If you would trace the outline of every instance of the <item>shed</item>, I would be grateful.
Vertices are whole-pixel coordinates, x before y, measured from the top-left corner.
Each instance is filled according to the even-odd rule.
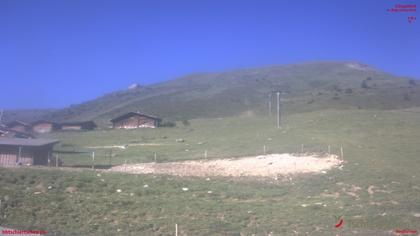
[[[144,114],[137,112],[130,112],[125,114],[124,114],[111,120],[114,129],[126,129],[147,128],[154,128],[158,127],[161,121],[161,119],[156,117]]]
[[[36,133],[48,133],[59,129],[59,124],[57,124],[57,123],[45,120],[40,120],[32,123],[31,126],[32,131]]]
[[[0,137],[0,166],[6,166],[29,165],[47,165],[48,161],[51,157],[52,151],[54,144],[58,143],[58,140],[46,139],[32,139],[12,138],[8,138]]]
[[[0,126],[0,137],[5,137],[22,138],[34,138],[34,136],[30,133],[26,132],[22,132],[6,128],[1,128]]]
[[[96,128],[98,126],[92,121],[83,121],[81,122],[70,122],[60,123],[60,129],[63,130],[67,131],[68,130],[92,130]]]
[[[26,123],[21,121],[15,120],[16,121],[9,122],[6,126],[8,129],[20,132],[25,132],[29,131],[31,126],[30,125]]]

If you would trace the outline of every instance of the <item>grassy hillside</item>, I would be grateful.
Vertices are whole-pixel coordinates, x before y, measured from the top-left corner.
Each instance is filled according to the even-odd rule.
[[[15,109],[13,110],[5,110],[2,119],[2,123],[7,123],[16,120],[27,122],[29,123],[35,121],[44,117],[57,110],[55,109]]]
[[[130,175],[89,171],[64,171],[40,169],[0,169],[0,195],[2,199],[0,225],[20,229],[43,229],[58,235],[174,235],[176,222],[179,226],[179,235],[269,235],[334,235],[383,235],[396,229],[420,229],[420,180],[419,169],[420,109],[415,108],[398,110],[369,110],[359,109],[313,111],[286,115],[282,129],[275,129],[275,118],[256,116],[190,120],[190,126],[183,127],[125,131],[121,130],[102,130],[91,132],[65,132],[47,135],[62,140],[63,148],[79,150],[88,146],[139,144],[163,144],[151,146],[128,146],[124,149],[113,148],[113,164],[128,162],[153,162],[153,152],[157,153],[159,162],[189,159],[203,159],[203,149],[208,150],[209,158],[262,154],[264,144],[269,152],[299,152],[303,143],[305,151],[326,151],[329,143],[334,153],[339,153],[339,147],[343,144],[345,164],[342,170],[335,169],[322,174],[283,177],[279,180],[251,178],[201,178],[145,175]],[[62,156],[66,165],[82,164],[91,165],[91,156]],[[104,155],[110,148],[98,148],[96,162],[105,165],[110,161]],[[344,228],[334,229],[337,215],[344,215]],[[182,137],[186,142],[175,142]],[[183,191],[184,186],[190,190]]]
[[[284,115],[282,129],[277,130],[275,116],[270,117],[266,116],[231,117],[214,119],[202,119],[190,120],[188,127],[180,124],[175,128],[141,129],[133,130],[99,130],[87,132],[58,132],[42,135],[44,137],[62,140],[62,147],[56,147],[62,150],[87,150],[96,151],[96,162],[104,165],[109,163],[108,155],[111,149],[115,157],[111,160],[113,164],[144,162],[154,161],[154,153],[157,153],[157,161],[162,162],[177,160],[202,159],[206,149],[210,158],[244,156],[262,154],[264,144],[268,153],[299,152],[303,143],[305,150],[314,152],[326,151],[329,143],[332,147],[333,151],[337,153],[340,145],[350,145],[362,149],[367,149],[377,139],[377,149],[383,144],[389,148],[394,139],[400,139],[398,143],[414,143],[418,135],[417,131],[419,114],[416,110],[392,110],[388,111],[374,110],[327,110]],[[77,156],[61,154],[61,158],[65,159],[64,164],[91,164],[90,154]],[[183,142],[176,142],[177,139],[183,139]],[[113,148],[109,146],[120,146]]]
[[[95,162],[98,167],[127,163],[152,162],[156,152],[157,162],[197,159],[203,159],[206,150],[209,158],[224,158],[262,154],[264,145],[269,153],[300,152],[303,144],[303,151],[314,152],[327,151],[329,144],[333,153],[338,154],[341,144],[344,149],[344,168],[331,170],[324,174],[284,176],[279,179],[213,177],[203,178],[146,175],[131,175],[94,171],[84,169],[60,170],[37,168],[0,169],[0,225],[12,228],[47,230],[52,235],[174,235],[176,223],[179,227],[178,235],[341,235],[387,235],[397,229],[420,230],[420,164],[419,160],[420,118],[420,87],[406,79],[386,74],[361,64],[348,62],[336,63],[330,62],[268,67],[219,73],[193,75],[175,80],[138,89],[112,93],[92,101],[51,113],[46,117],[55,120],[78,120],[93,119],[105,126],[109,118],[126,111],[139,110],[169,119],[190,120],[185,125],[181,122],[174,128],[123,130],[100,129],[90,132],[57,132],[41,136],[61,140],[60,150],[95,151]],[[281,129],[276,128],[275,116],[268,117],[267,104],[268,93],[277,88],[289,93],[283,96],[283,125]],[[92,163],[90,154],[59,154],[65,165],[89,167]],[[344,218],[344,227],[335,230],[336,215]]]
[[[106,126],[111,118],[126,112],[138,110],[172,120],[212,117],[222,117],[238,115],[267,113],[268,94],[274,90],[281,90],[286,92],[283,96],[284,108],[288,112],[298,112],[311,111],[328,108],[338,108],[342,109],[355,108],[394,109],[420,105],[420,87],[406,78],[402,78],[381,72],[366,65],[354,62],[316,62],[310,63],[237,70],[227,72],[195,74],[169,81],[136,89],[115,92],[90,101],[51,113],[44,118],[58,121],[73,120],[95,120],[101,125]]]

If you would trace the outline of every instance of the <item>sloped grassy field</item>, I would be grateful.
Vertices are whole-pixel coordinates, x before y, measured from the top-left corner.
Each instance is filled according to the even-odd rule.
[[[343,168],[329,171],[325,174],[282,177],[278,179],[209,177],[205,178],[120,174],[78,169],[73,171],[40,168],[0,169],[0,192],[1,204],[0,225],[20,229],[43,229],[58,235],[173,235],[178,224],[178,235],[267,235],[271,232],[275,235],[376,235],[398,229],[420,230],[420,139],[420,109],[383,111],[365,110],[327,110],[289,115],[284,117],[282,130],[275,129],[275,118],[252,116],[217,119],[190,120],[190,125],[178,124],[178,128],[166,128],[127,131],[115,130],[103,130],[79,133],[75,132],[51,134],[47,137],[61,139],[64,145],[59,149],[94,150],[85,148],[95,146],[95,161],[97,165],[109,166],[109,150],[113,150],[112,164],[147,162],[154,161],[154,152],[159,162],[204,158],[204,151],[207,150],[208,158],[235,157],[262,154],[264,144],[268,153],[302,152],[316,152],[327,151],[329,144],[332,152],[339,154],[339,146],[343,146],[345,163]],[[87,155],[61,155],[65,165],[91,166],[91,156]],[[344,223],[340,229],[333,228],[338,216],[342,216]],[[101,146],[123,145],[126,149]]]
[[[44,115],[44,119],[56,121],[76,121],[93,120],[101,127],[109,126],[109,120],[127,112],[139,110],[168,120],[177,120],[234,116],[239,115],[251,110],[265,113],[266,106],[271,92],[278,90],[284,91],[283,100],[284,107],[289,113],[313,111],[330,108],[335,109],[355,108],[372,109],[398,109],[416,106],[420,106],[420,87],[415,80],[385,73],[366,65],[357,62],[343,61],[320,61],[306,63],[283,65],[278,65],[210,73],[193,74],[136,89],[122,90],[107,94],[92,100],[54,111]],[[275,96],[270,96],[274,103]],[[19,117],[8,115],[4,117]]]

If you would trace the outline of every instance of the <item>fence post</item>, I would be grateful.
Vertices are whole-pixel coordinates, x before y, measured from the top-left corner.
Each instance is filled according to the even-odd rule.
[[[109,155],[109,165],[111,168],[112,162],[111,160],[112,156],[112,148],[109,153],[110,157]]]
[[[95,165],[94,161],[95,163],[95,153],[93,150],[92,155],[92,169],[96,168],[94,167]]]

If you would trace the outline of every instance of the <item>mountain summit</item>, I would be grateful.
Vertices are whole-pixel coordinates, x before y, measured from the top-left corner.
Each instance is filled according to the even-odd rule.
[[[322,109],[393,109],[420,105],[420,88],[408,78],[400,77],[385,73],[367,65],[356,62],[311,62],[307,63],[234,70],[223,72],[194,74],[156,84],[110,93],[96,99],[49,113],[44,118],[56,121],[79,120],[94,120],[100,124],[106,125],[109,120],[125,112],[141,110],[147,113],[171,120],[176,120],[206,117],[219,117],[246,114],[267,114],[270,97],[274,103],[274,96],[270,96],[272,92],[280,90],[286,93],[282,96],[282,105],[284,110],[291,113]]]

